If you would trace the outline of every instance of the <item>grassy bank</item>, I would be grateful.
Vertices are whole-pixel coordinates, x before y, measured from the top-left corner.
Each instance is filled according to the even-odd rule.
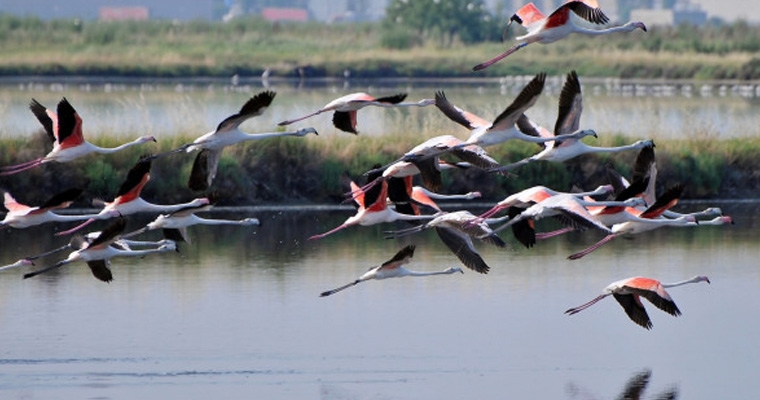
[[[347,190],[349,178],[362,183],[362,174],[376,163],[387,163],[417,143],[406,137],[387,137],[350,136],[346,135],[326,140],[321,137],[297,138],[281,138],[239,145],[225,149],[217,177],[211,188],[223,197],[222,205],[239,205],[293,203],[319,203],[336,204],[343,200],[342,194]],[[717,140],[657,141],[658,183],[660,190],[680,182],[686,185],[685,198],[698,199],[723,198],[755,198],[759,195],[754,188],[760,187],[760,167],[755,161],[760,149],[760,139]],[[88,187],[78,206],[87,206],[92,199],[111,200],[129,169],[144,151],[166,151],[188,141],[189,137],[178,137],[152,146],[107,156],[96,155],[67,164],[50,163],[36,169],[0,179],[0,185],[15,194],[20,201],[39,205],[52,194],[71,186]],[[456,193],[478,190],[484,194],[484,200],[498,200],[518,190],[537,184],[542,184],[560,190],[570,190],[574,185],[588,190],[606,182],[605,165],[611,165],[625,176],[629,176],[635,153],[583,156],[565,164],[535,163],[516,170],[514,177],[495,176],[479,170],[449,171],[444,173],[444,192]],[[195,196],[186,186],[194,154],[178,154],[154,161],[151,181],[143,191],[145,198],[159,203],[185,201]],[[0,142],[0,165],[8,165],[28,160],[41,155],[42,137],[31,143],[26,140],[7,140]],[[489,148],[489,153],[503,164],[535,153],[537,147],[532,144],[515,142]],[[618,137],[607,137],[593,143],[604,145],[620,145],[629,140]],[[97,143],[109,147],[115,144],[115,140],[101,140]]]
[[[738,23],[729,26],[697,28],[686,26],[675,28],[653,27],[646,33],[640,31],[595,38],[577,36],[549,45],[532,45],[484,71],[473,74],[472,66],[503,51],[512,42],[465,45],[456,41],[444,47],[438,41],[421,38],[409,41],[415,46],[402,49],[392,49],[381,46],[386,32],[379,23],[345,24],[272,24],[259,19],[236,19],[229,23],[196,21],[192,22],[153,21],[135,22],[105,22],[70,20],[49,21],[0,15],[0,43],[4,55],[0,60],[0,75],[95,75],[187,77],[202,76],[259,75],[268,67],[273,75],[288,76],[296,75],[341,77],[347,68],[356,77],[401,76],[499,76],[509,74],[532,74],[539,70],[558,75],[575,68],[582,76],[703,79],[760,79],[760,28]]]

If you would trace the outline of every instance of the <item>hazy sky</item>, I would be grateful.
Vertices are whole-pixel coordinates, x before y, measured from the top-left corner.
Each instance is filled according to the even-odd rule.
[[[691,3],[700,4],[704,10],[708,13],[708,16],[717,16],[722,18],[727,21],[733,21],[740,18],[753,22],[760,22],[760,2],[756,0],[691,0]]]

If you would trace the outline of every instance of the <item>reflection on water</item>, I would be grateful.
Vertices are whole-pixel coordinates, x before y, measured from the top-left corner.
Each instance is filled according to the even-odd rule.
[[[28,110],[28,103],[33,97],[49,107],[66,95],[82,116],[89,138],[104,133],[131,137],[150,133],[160,139],[179,134],[196,136],[208,131],[254,93],[265,89],[257,78],[233,85],[227,80],[176,81],[172,80],[113,82],[102,80],[71,80],[64,83],[45,80],[21,80],[0,84],[0,137],[27,136],[41,128]],[[758,87],[744,84],[646,81],[624,81],[617,79],[594,79],[581,77],[584,93],[583,127],[591,127],[601,134],[617,133],[636,138],[702,138],[715,139],[753,136],[756,129],[755,116],[760,106]],[[274,128],[278,122],[319,109],[332,99],[351,92],[364,91],[375,94],[409,93],[409,100],[432,98],[435,91],[443,89],[453,103],[488,119],[495,118],[510,103],[530,77],[506,77],[502,79],[481,80],[347,81],[299,81],[272,80],[267,87],[279,93],[272,108],[256,119],[255,126]],[[399,110],[365,110],[358,128],[366,135],[417,132],[423,129],[444,129],[453,133],[460,130],[434,109],[411,109]],[[537,104],[530,111],[530,117],[546,126],[554,126],[562,76],[547,79],[547,86]],[[314,126],[320,133],[337,134],[328,115],[313,117],[302,126]]]
[[[652,371],[648,369],[634,374],[628,381],[622,391],[615,399],[628,400],[641,399],[648,398],[654,400],[672,400],[678,398],[678,387],[674,386],[666,390],[654,395],[643,396],[651,379]],[[586,388],[570,383],[569,382],[566,389],[569,399],[595,399],[600,397],[595,396]]]
[[[667,398],[669,392],[693,400],[725,397],[750,398],[760,391],[755,375],[758,368],[760,324],[749,316],[760,313],[755,295],[760,287],[757,251],[755,205],[720,205],[737,220],[737,226],[662,230],[609,244],[579,262],[565,260],[566,256],[599,239],[592,232],[549,239],[528,250],[504,234],[508,249],[477,246],[493,270],[486,276],[468,271],[441,279],[399,279],[371,282],[323,299],[318,293],[353,279],[409,242],[416,245],[414,269],[435,270],[459,264],[432,231],[398,241],[380,239],[392,223],[374,227],[354,227],[319,241],[304,240],[343,221],[352,211],[316,212],[243,211],[213,217],[258,217],[262,226],[190,227],[191,245],[181,245],[181,253],[113,261],[114,280],[110,285],[94,280],[84,264],[73,264],[51,274],[21,281],[21,271],[0,272],[0,398],[210,398],[357,398],[412,399],[514,398],[559,399],[609,398],[619,393],[624,382],[638,380],[642,365],[653,371],[643,398]],[[602,303],[571,319],[563,314],[565,309],[595,294],[613,280],[640,274],[671,282],[698,274],[709,275],[713,285],[674,288],[683,315],[676,319],[661,313],[651,315],[655,328],[649,332],[631,324],[615,302]],[[0,264],[65,243],[63,238],[50,238],[48,226],[1,232]],[[698,204],[686,204],[682,210],[705,208]]]

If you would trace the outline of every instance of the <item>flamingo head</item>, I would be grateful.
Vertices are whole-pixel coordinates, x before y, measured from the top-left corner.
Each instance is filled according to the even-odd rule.
[[[579,135],[579,139],[588,136],[593,136],[594,138],[598,138],[598,136],[595,130],[591,129],[584,129],[586,130],[582,130],[577,134]]]
[[[434,99],[423,99],[418,102],[417,105],[424,107],[427,106],[434,105],[436,104],[436,100]]]
[[[451,267],[447,269],[444,272],[451,274],[458,272],[463,274],[465,272],[459,267]]]
[[[696,283],[697,282],[705,281],[706,282],[709,284],[711,283],[708,277],[706,276],[694,276],[696,277],[692,278],[692,281]]]
[[[637,21],[633,21],[628,23],[628,24],[630,27],[629,29],[631,30],[640,29],[645,32],[647,32],[647,28],[645,24],[643,22]]]
[[[157,141],[154,136],[150,135],[146,136],[143,136],[137,139],[138,144],[139,143],[154,142],[154,143],[157,142]]]
[[[249,225],[256,226],[260,225],[260,221],[256,218],[246,218],[241,221],[243,225]]]
[[[310,133],[312,133],[316,135],[318,135],[318,133],[315,128],[311,127],[309,127],[307,128],[299,129],[296,133],[295,137],[296,136],[300,137],[305,136]]]
[[[624,204],[628,207],[646,206],[647,204],[645,199],[641,197],[634,197],[624,200]]]
[[[482,197],[482,196],[481,192],[477,191],[473,192],[469,192],[465,195],[466,199],[473,199]]]
[[[175,241],[170,240],[166,240],[166,242],[159,247],[158,251],[162,252],[166,252],[177,251],[177,246]]]

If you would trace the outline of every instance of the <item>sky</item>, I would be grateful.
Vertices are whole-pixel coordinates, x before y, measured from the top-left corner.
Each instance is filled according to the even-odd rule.
[[[708,17],[717,16],[729,22],[741,18],[751,22],[760,22],[760,1],[754,0],[691,0],[692,3],[701,5],[702,9],[708,13]]]
[[[99,5],[148,5],[154,16],[163,17],[168,13],[182,13],[181,19],[193,18],[202,15],[210,15],[214,0],[183,0],[184,7],[176,8],[177,1],[154,2],[147,0],[69,0],[64,7],[58,0],[0,0],[0,12],[4,11],[19,14],[26,14],[39,15],[45,13],[45,17],[58,14],[63,16],[72,12],[85,12],[89,14],[91,18],[96,18]],[[756,0],[689,0],[693,4],[698,4],[707,12],[709,17],[717,16],[729,22],[742,18],[754,23],[760,23],[760,1]],[[329,4],[336,0],[311,0],[319,8],[316,4]],[[604,8],[605,3],[612,0],[601,0],[600,5]],[[493,0],[485,0],[490,4]]]

